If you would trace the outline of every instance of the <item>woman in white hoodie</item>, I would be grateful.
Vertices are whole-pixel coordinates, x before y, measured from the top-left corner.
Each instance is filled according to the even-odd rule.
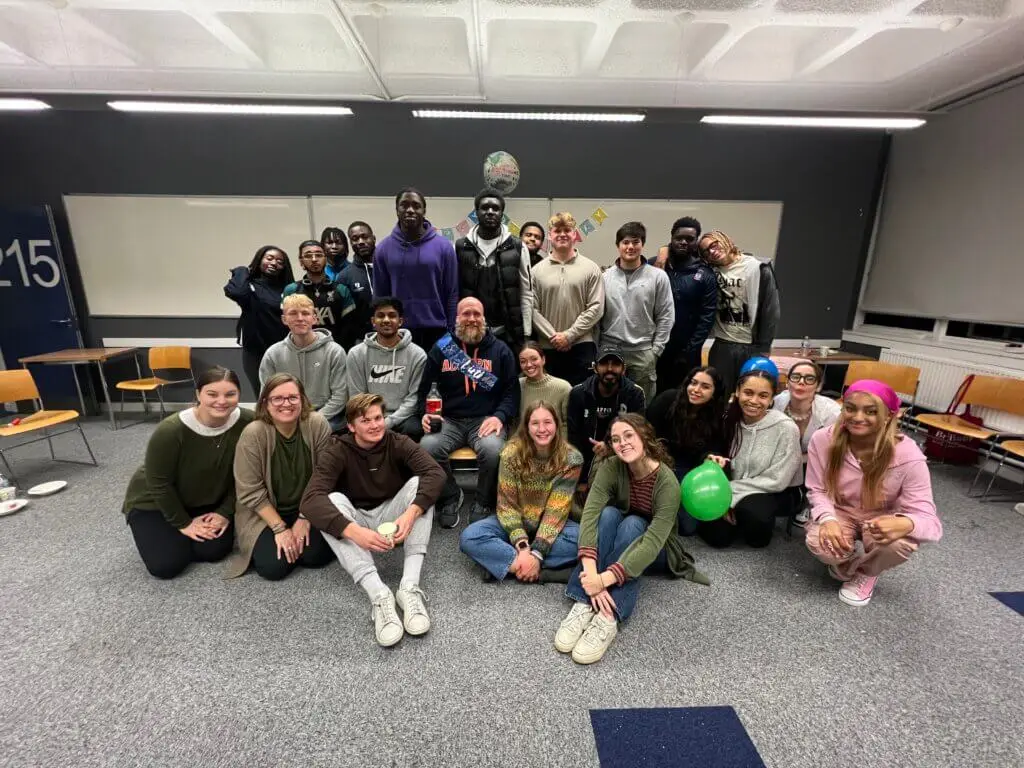
[[[726,516],[715,521],[700,523],[697,533],[711,546],[722,549],[741,537],[750,547],[764,547],[770,542],[774,529],[776,516],[789,516],[799,498],[799,489],[790,486],[801,462],[800,437],[796,424],[783,413],[772,409],[777,380],[768,372],[763,370],[751,370],[740,377],[726,415],[726,435],[730,442],[729,457],[710,456],[731,474],[732,504]]]

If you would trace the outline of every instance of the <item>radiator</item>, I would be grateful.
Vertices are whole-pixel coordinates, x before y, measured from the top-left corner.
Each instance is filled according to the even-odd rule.
[[[1021,372],[1013,369],[975,364],[967,361],[946,359],[888,349],[883,349],[880,358],[883,362],[917,367],[922,371],[916,400],[917,405],[930,410],[941,412],[945,411],[965,377],[970,374],[992,375],[1022,378]],[[972,409],[972,413],[981,417],[986,425],[1001,430],[1024,434],[1024,418],[991,409]]]

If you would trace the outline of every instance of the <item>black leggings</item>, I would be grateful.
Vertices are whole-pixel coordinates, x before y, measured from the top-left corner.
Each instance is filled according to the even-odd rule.
[[[168,522],[160,511],[131,509],[126,517],[140,555],[147,569],[155,578],[168,579],[176,577],[192,562],[214,562],[222,560],[233,550],[234,532],[232,524],[216,539],[199,542],[186,536]],[[215,510],[213,508],[189,512],[194,518]]]
[[[261,388],[259,378],[259,370],[263,354],[250,351],[242,348],[242,362],[243,370],[253,390],[254,394],[253,400],[258,400]]]
[[[741,538],[749,547],[762,548],[770,543],[774,530],[776,517],[788,517],[795,513],[800,496],[799,488],[790,488],[777,493],[753,494],[740,501],[733,510],[736,523],[732,525],[723,518],[709,522],[702,522],[698,525],[697,534],[709,545],[716,548],[724,548],[730,546],[737,538]]]
[[[253,550],[251,563],[253,568],[262,578],[273,581],[284,579],[299,565],[309,568],[320,568],[334,560],[334,553],[317,528],[310,528],[309,545],[305,547],[301,556],[293,563],[289,563],[285,557],[278,557],[274,533],[269,528],[265,528],[258,537]],[[290,526],[294,524],[297,515],[288,516],[282,515],[282,519]]]

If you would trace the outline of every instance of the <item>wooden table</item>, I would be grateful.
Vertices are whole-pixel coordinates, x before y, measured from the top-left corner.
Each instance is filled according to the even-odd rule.
[[[120,347],[118,348],[102,348],[68,349],[21,358],[17,361],[27,370],[28,364],[86,366],[95,364],[98,369],[102,385],[103,393],[108,409],[112,429],[116,429],[115,413],[111,402],[103,366],[107,362],[130,355],[134,356],[138,378],[142,378],[137,347]],[[73,376],[83,415],[87,413],[83,393],[77,377],[77,372],[73,370]]]
[[[813,361],[822,366],[833,364],[846,364],[856,361],[873,361],[876,359],[864,355],[835,349],[831,349],[827,356],[820,355],[818,347],[812,347],[809,353],[803,355],[799,347],[785,347],[781,348],[772,348],[771,357],[795,358]]]

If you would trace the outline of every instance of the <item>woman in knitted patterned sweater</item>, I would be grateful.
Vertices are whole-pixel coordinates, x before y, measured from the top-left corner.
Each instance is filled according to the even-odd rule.
[[[537,582],[543,565],[547,569],[563,568],[577,561],[578,525],[569,519],[572,496],[578,482],[583,460],[580,452],[568,443],[563,435],[561,418],[555,406],[541,399],[527,407],[516,433],[503,449],[500,457],[496,514],[469,525],[460,536],[460,548],[498,581],[512,573],[520,582]]]

